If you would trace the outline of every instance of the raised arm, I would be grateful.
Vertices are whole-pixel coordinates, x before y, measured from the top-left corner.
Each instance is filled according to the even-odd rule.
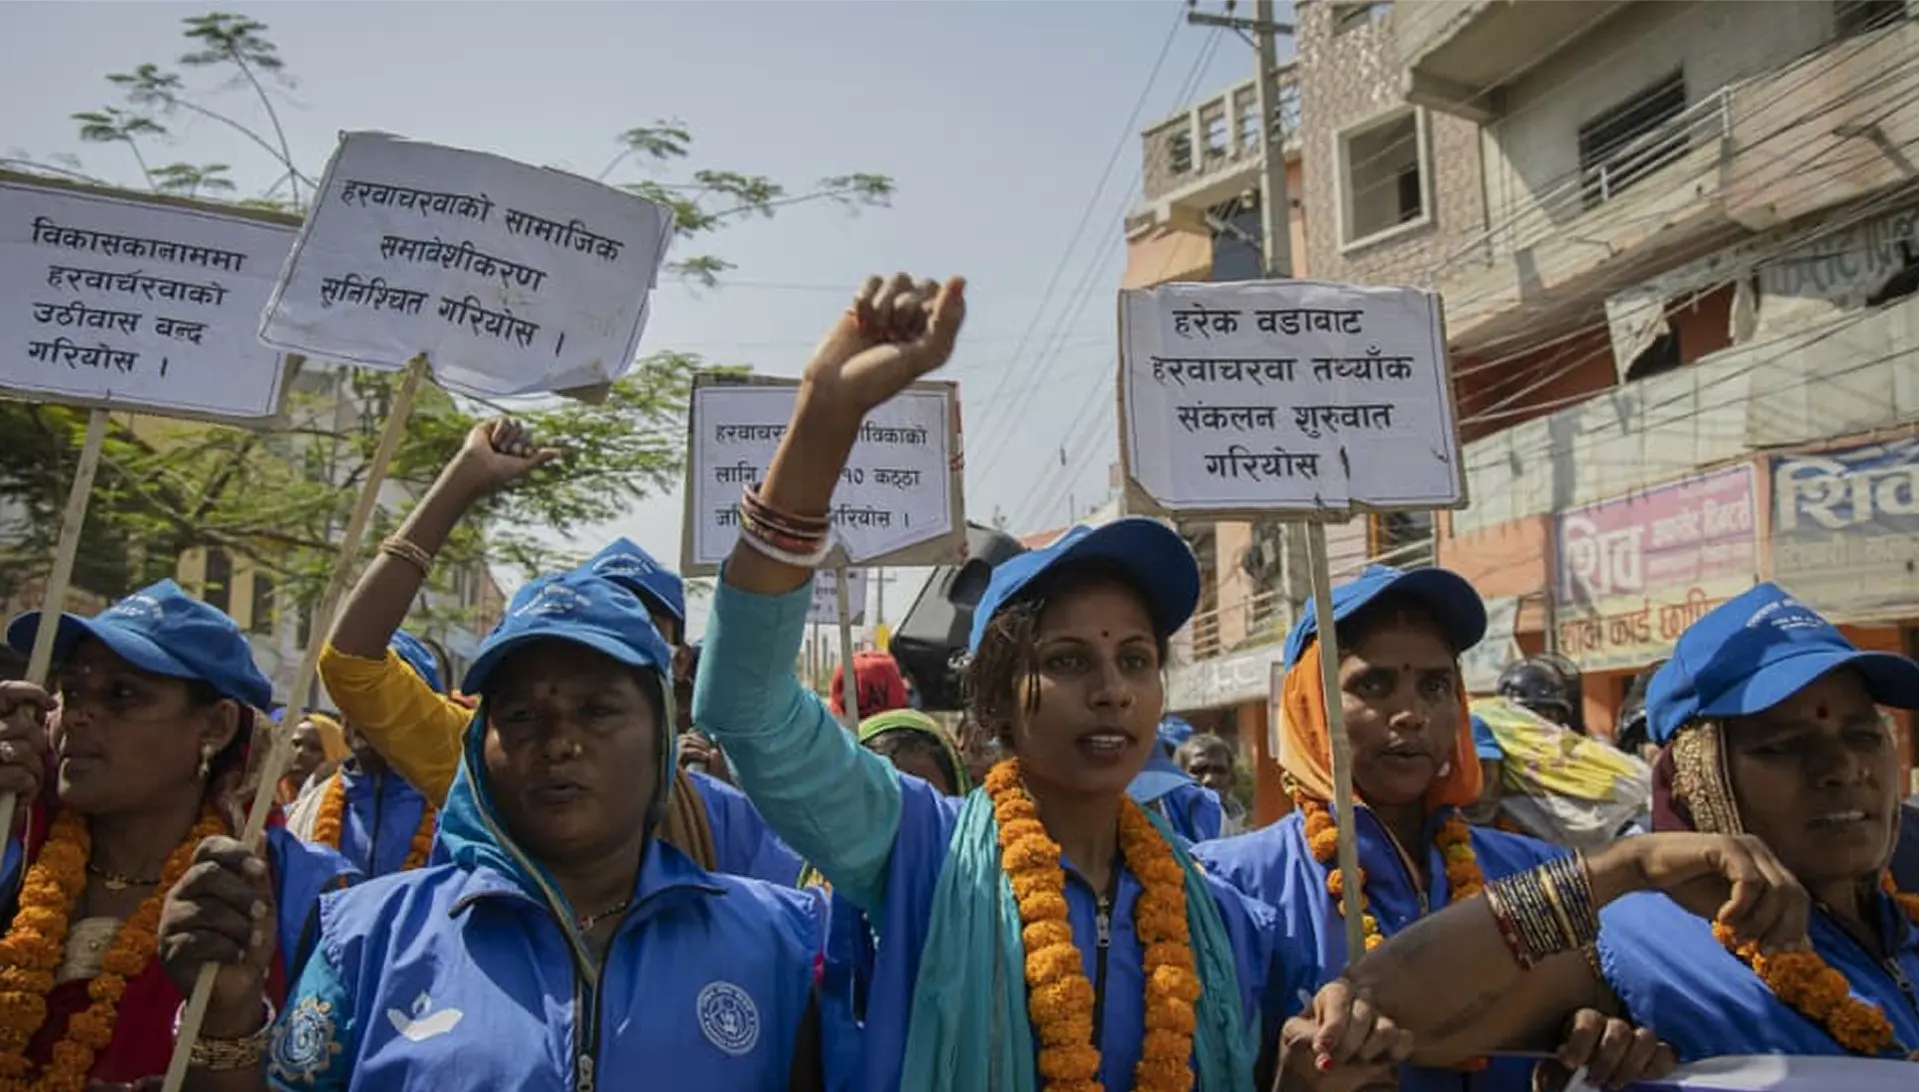
[[[726,561],[708,625],[695,695],[694,721],[725,748],[740,784],[776,832],[854,902],[868,907],[877,902],[900,815],[900,789],[888,763],[860,749],[816,696],[803,690],[792,672],[810,602],[810,578],[831,547],[828,518],[832,495],[866,414],[950,357],[964,316],[963,281],[914,283],[901,274],[887,281],[871,277],[819,345],[806,368],[791,421],[765,478],[745,500],[742,537]]]
[[[345,716],[407,781],[438,805],[443,803],[459,762],[461,736],[471,714],[466,708],[433,691],[388,649],[426,579],[428,565],[473,506],[528,472],[559,457],[557,450],[537,448],[524,425],[508,419],[493,419],[473,427],[460,449],[393,537],[394,548],[381,550],[346,598],[322,652],[319,671],[328,692]]]
[[[1617,1008],[1586,951],[1598,933],[1598,909],[1633,891],[1662,891],[1695,914],[1727,924],[1736,933],[1773,949],[1803,942],[1810,907],[1806,893],[1764,845],[1754,838],[1699,834],[1661,834],[1626,838],[1583,862],[1573,857],[1492,884],[1486,895],[1456,903],[1392,937],[1349,969],[1345,982],[1322,991],[1314,1006],[1320,1022],[1315,1048],[1336,1060],[1343,1060],[1342,1039],[1365,1022],[1350,1019],[1357,1005],[1385,1014],[1415,1037],[1414,1062],[1437,1066],[1505,1049],[1551,1049],[1558,1044],[1568,1018],[1579,1008]]]

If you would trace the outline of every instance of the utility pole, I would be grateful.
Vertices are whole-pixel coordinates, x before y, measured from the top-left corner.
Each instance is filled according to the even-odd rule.
[[[1189,10],[1186,18],[1189,24],[1227,28],[1251,37],[1256,53],[1256,101],[1262,139],[1260,185],[1262,269],[1267,278],[1291,278],[1293,270],[1285,142],[1288,136],[1279,113],[1280,89],[1276,44],[1280,35],[1293,36],[1294,26],[1276,21],[1273,0],[1254,0],[1251,20],[1234,15],[1235,0],[1226,0],[1224,16]],[[1285,606],[1285,618],[1289,631],[1304,603],[1305,593],[1295,575],[1306,572],[1305,527],[1291,520],[1283,526],[1280,589]],[[1189,8],[1196,7],[1197,0],[1189,0]]]

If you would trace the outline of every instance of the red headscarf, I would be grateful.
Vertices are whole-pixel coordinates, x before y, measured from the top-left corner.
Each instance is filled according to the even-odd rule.
[[[898,663],[889,653],[874,651],[864,651],[855,654],[853,661],[857,690],[856,696],[858,713],[861,718],[892,710],[907,708],[909,704],[906,683]],[[844,716],[846,711],[843,698],[844,666],[835,670],[830,689],[830,705],[835,715]]]

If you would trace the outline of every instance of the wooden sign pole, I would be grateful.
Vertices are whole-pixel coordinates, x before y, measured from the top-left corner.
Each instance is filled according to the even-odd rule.
[[[428,360],[423,353],[409,360],[399,392],[395,397],[360,494],[340,542],[340,555],[317,607],[309,641],[298,670],[286,716],[272,738],[241,840],[251,846],[257,846],[274,802],[272,787],[283,775],[292,753],[287,740],[308,711],[307,702],[315,679],[320,651],[331,625],[333,611],[358,560],[360,544],[377,502],[388,468],[398,448],[417,391],[428,371]],[[205,1017],[218,968],[214,963],[202,966],[180,1022],[173,1053],[163,1087],[165,1092],[179,1092],[184,1082],[193,1046]]]
[[[45,686],[50,672],[59,617],[63,612],[89,503],[92,486],[102,454],[108,414],[104,407],[90,410],[78,462],[63,515],[53,565],[43,590],[40,620],[30,652],[26,680],[37,686]],[[7,845],[12,835],[11,825],[16,803],[16,794],[0,794],[0,847]]]
[[[857,702],[857,689],[853,658],[854,654],[849,591],[848,587],[849,571],[843,562],[835,570],[835,593],[843,678],[842,691],[845,725],[857,737],[860,715]]]
[[[1345,729],[1338,672],[1339,656],[1331,593],[1332,585],[1324,523],[1314,520],[1305,527],[1323,691],[1331,749],[1337,841],[1337,861],[1344,898],[1340,900],[1349,965],[1365,955],[1360,874],[1356,838],[1351,745]]]

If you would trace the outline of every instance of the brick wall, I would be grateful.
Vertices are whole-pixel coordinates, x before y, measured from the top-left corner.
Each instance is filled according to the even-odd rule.
[[[1309,267],[1317,278],[1365,283],[1428,283],[1427,271],[1486,229],[1486,216],[1477,124],[1459,118],[1424,110],[1429,157],[1425,165],[1430,222],[1342,253],[1341,161],[1338,134],[1403,104],[1393,12],[1335,34],[1335,14],[1344,5],[1326,0],[1297,0],[1295,14],[1305,171],[1304,199],[1308,229]]]

